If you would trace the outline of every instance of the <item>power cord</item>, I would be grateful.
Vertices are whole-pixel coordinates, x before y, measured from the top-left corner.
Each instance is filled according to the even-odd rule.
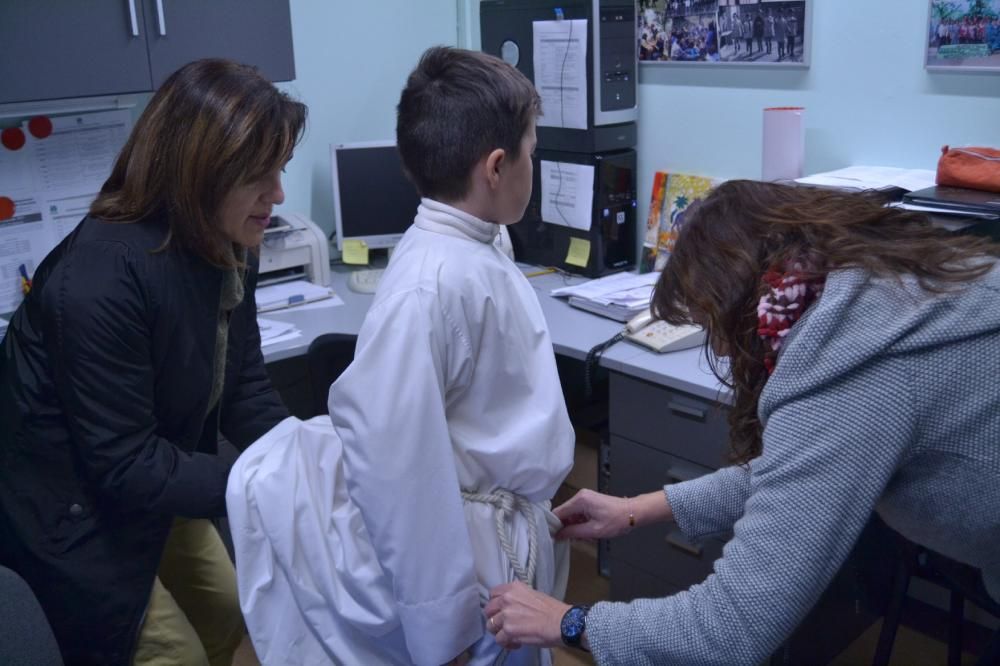
[[[622,330],[611,338],[595,346],[588,352],[585,360],[584,373],[584,382],[585,396],[588,400],[593,397],[593,377],[599,366],[600,360],[606,350],[615,344],[624,339],[626,331]]]

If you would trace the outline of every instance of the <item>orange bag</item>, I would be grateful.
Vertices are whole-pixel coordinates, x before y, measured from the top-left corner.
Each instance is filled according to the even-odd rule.
[[[944,146],[938,163],[936,181],[938,185],[968,188],[996,192],[1000,192],[1000,150],[982,147],[951,148]]]

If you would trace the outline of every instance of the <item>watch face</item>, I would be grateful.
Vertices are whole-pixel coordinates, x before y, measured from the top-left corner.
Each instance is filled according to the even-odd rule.
[[[575,647],[579,646],[585,629],[585,620],[589,607],[583,606],[574,606],[567,611],[564,615],[561,622],[561,629],[562,639],[564,643],[570,646]]]

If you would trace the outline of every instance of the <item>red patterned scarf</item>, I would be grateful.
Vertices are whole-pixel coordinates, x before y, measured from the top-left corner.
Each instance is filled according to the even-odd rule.
[[[764,361],[769,376],[774,372],[778,354],[785,338],[794,324],[811,304],[821,295],[825,284],[825,277],[806,277],[812,273],[806,270],[801,262],[790,263],[782,273],[779,267],[773,267],[764,274],[763,279],[769,290],[760,298],[757,309],[758,323],[758,334],[768,348]]]

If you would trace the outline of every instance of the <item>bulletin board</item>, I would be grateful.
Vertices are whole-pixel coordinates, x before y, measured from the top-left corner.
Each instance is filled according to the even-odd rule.
[[[53,116],[36,115],[0,129],[0,313],[12,312],[21,303],[25,278],[30,279],[43,259],[82,219],[111,171],[113,165],[131,130],[132,114],[127,108],[114,110]]]

